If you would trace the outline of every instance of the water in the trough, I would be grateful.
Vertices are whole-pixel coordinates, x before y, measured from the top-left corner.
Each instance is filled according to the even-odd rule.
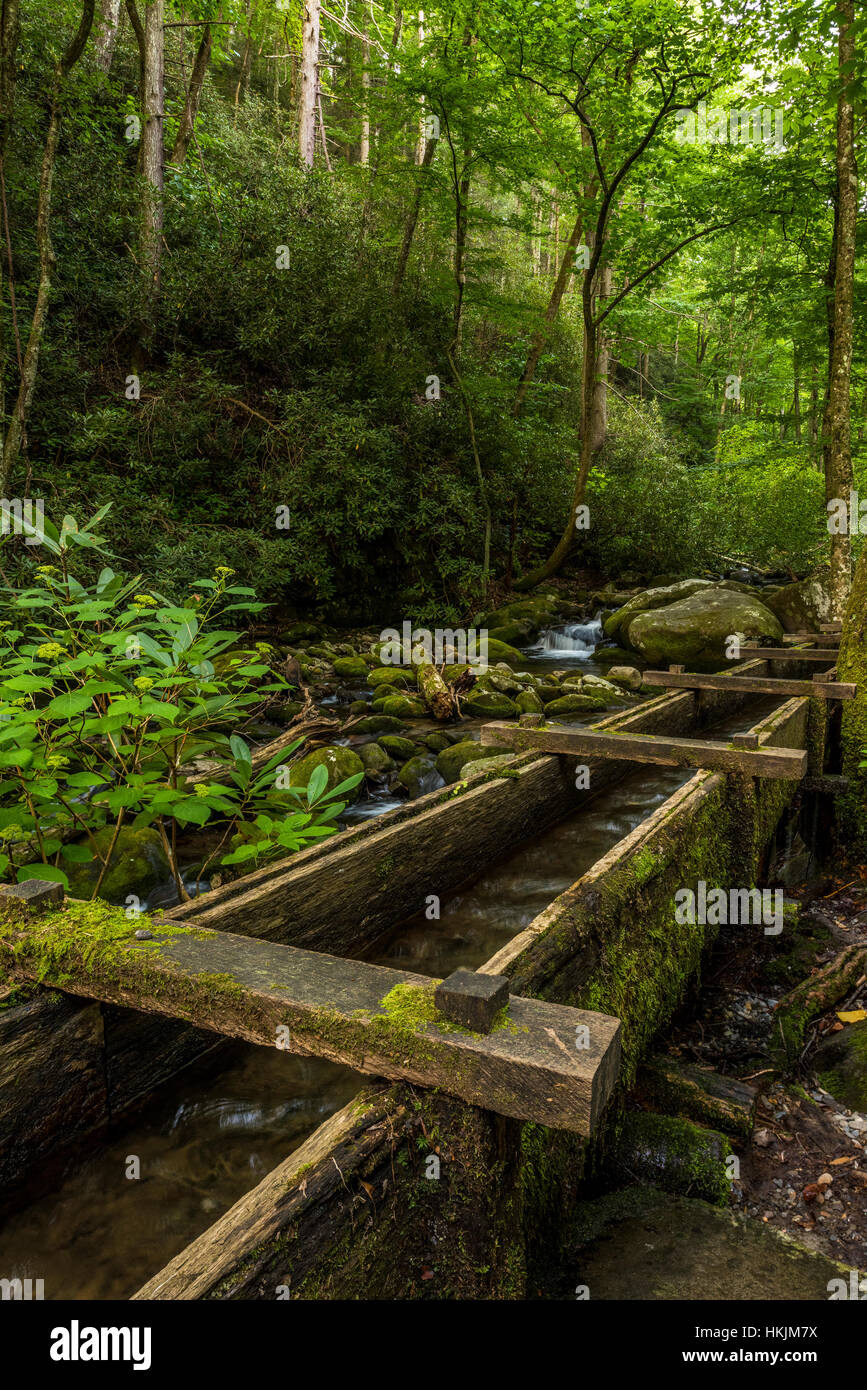
[[[98,1145],[59,1189],[10,1218],[0,1234],[0,1265],[6,1277],[43,1278],[46,1299],[125,1299],[293,1151],[320,1124],[359,1091],[364,1080],[346,1067],[267,1049],[237,1045],[229,1066],[192,1069],[164,1087],[144,1112],[105,1143]],[[441,978],[460,966],[479,967],[688,778],[687,771],[645,767],[595,799],[591,805],[518,848],[467,887],[442,900],[440,920],[416,919],[395,930],[373,959],[380,963]],[[551,666],[588,665],[597,637],[585,623],[545,634],[526,664]],[[748,718],[741,716],[720,727],[720,734],[750,725],[763,709],[757,704]],[[361,815],[375,815],[391,807],[392,797],[367,801]],[[140,1178],[127,1177],[132,1157],[140,1159]],[[562,637],[570,647],[554,646]]]

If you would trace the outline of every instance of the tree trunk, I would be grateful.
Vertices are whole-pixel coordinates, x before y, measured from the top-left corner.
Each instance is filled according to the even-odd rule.
[[[398,294],[402,285],[417,224],[426,180],[423,176],[432,162],[436,149],[437,142],[432,139],[427,141],[421,166],[420,176],[417,180],[413,204],[405,228],[392,287],[393,294]]]
[[[466,281],[466,251],[470,182],[469,163],[470,151],[466,149],[464,172],[457,192],[454,261],[454,273],[456,288],[453,322],[453,350],[456,357],[460,354],[462,338],[464,293]]]
[[[144,181],[142,190],[140,244],[140,267],[142,279],[142,299],[140,333],[140,346],[147,353],[153,336],[160,283],[163,228],[164,144],[164,0],[149,0],[145,7],[144,32],[144,93],[142,139],[142,172]]]
[[[100,0],[100,15],[95,38],[96,60],[97,66],[106,74],[111,68],[117,40],[120,14],[120,0]]]
[[[182,166],[190,143],[192,139],[205,78],[210,61],[212,42],[211,24],[207,22],[204,26],[196,54],[179,127],[169,162],[176,167]]]
[[[534,378],[547,336],[547,330],[554,321],[567,286],[572,275],[574,252],[581,239],[583,222],[581,212],[577,217],[561,261],[558,274],[544,315],[543,326],[534,332],[527,358],[511,409],[512,417],[517,417],[523,406],[530,385]]]
[[[370,46],[365,29],[362,45],[362,112],[360,146],[360,164],[365,167],[369,166],[370,160],[370,135],[371,131],[370,118]]]
[[[838,0],[838,56],[840,91],[838,96],[836,135],[837,195],[837,229],[834,268],[833,330],[829,362],[828,388],[823,430],[825,465],[826,501],[841,499],[848,505],[852,484],[850,393],[852,359],[855,240],[857,209],[857,175],[854,140],[854,104],[847,86],[852,81],[851,65],[855,60],[853,0]],[[851,583],[851,537],[846,533],[830,536],[830,581],[832,617],[841,618],[845,610]]]
[[[316,119],[318,83],[319,44],[321,9],[321,0],[304,0],[298,134],[299,153],[303,164],[309,168],[313,168],[315,153]]]
[[[139,108],[143,112],[145,100],[145,82],[146,48],[145,31],[134,0],[126,0],[126,8],[137,43],[139,60],[139,90],[138,94]],[[139,151],[139,168],[141,163],[141,145]]]
[[[56,261],[50,234],[50,223],[53,180],[60,129],[62,99],[67,76],[81,55],[93,24],[95,0],[83,0],[82,15],[75,35],[55,67],[50,97],[49,122],[43,154],[38,195],[36,236],[39,259],[39,276],[36,299],[27,344],[22,361],[17,398],[3,445],[0,461],[0,493],[10,496],[12,475],[24,442],[26,426],[37,378],[39,357],[48,307],[51,284]],[[4,28],[7,18],[4,4],[3,18]],[[10,14],[13,25],[18,19]]]

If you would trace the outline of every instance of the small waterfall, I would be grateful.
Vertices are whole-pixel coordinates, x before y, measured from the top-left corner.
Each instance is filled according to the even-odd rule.
[[[533,656],[557,658],[590,659],[602,636],[602,623],[600,619],[594,618],[588,621],[568,624],[558,627],[544,630],[532,650]]]

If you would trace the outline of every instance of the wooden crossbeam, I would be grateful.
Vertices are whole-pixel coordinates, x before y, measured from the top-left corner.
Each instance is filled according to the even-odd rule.
[[[482,726],[480,737],[482,745],[504,747],[520,751],[528,749],[551,753],[601,755],[616,759],[670,766],[681,766],[730,772],[742,772],[765,778],[799,780],[807,771],[807,753],[800,750],[763,748],[754,750],[716,741],[635,734],[600,732],[592,729],[549,726],[537,729],[517,728],[509,723],[492,722]]]
[[[785,634],[782,639],[784,646],[794,646],[807,642],[811,642],[825,648],[834,648],[840,645],[841,636],[840,632],[827,632],[813,633],[804,632]]]
[[[366,1073],[438,1088],[469,1103],[509,1116],[589,1135],[613,1089],[619,1068],[621,1024],[615,1017],[512,995],[488,1034],[473,1032],[447,1021],[434,1005],[435,980],[424,976],[235,935],[150,921],[147,940],[135,935],[149,919],[126,920],[123,910],[69,901],[26,921],[0,916],[0,964],[14,978],[35,980],[72,994],[186,1021],[223,1035],[290,1052],[323,1057]]]
[[[815,663],[828,665],[829,661],[833,664],[837,658],[837,653],[835,649],[820,650],[815,648],[800,650],[794,652],[789,648],[771,648],[743,645],[742,650],[742,657],[747,656],[752,659],[760,659],[768,661],[777,661]]]
[[[854,684],[838,682],[826,679],[801,680],[778,677],[766,677],[727,675],[711,675],[648,670],[642,673],[642,683],[651,686],[682,689],[705,689],[715,691],[728,691],[733,690],[750,693],[779,695],[783,697],[798,696],[846,700],[854,698],[858,687]]]

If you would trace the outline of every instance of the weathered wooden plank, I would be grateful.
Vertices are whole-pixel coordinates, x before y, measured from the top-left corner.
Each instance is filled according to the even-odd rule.
[[[647,670],[641,675],[645,685],[675,689],[720,690],[735,688],[749,693],[778,695],[782,698],[789,696],[803,696],[827,699],[853,699],[857,690],[856,684],[814,679],[810,681],[775,677],[764,677],[721,674],[717,675]]]
[[[540,729],[516,729],[513,725],[495,722],[482,726],[481,743],[490,746],[517,748],[534,747],[551,753],[570,754],[596,754],[668,766],[692,767],[711,770],[744,772],[753,776],[799,780],[807,771],[807,753],[792,749],[746,749],[729,744],[710,740],[670,738],[636,734],[616,734],[581,728],[547,727]]]
[[[619,1021],[613,1017],[509,995],[506,1011],[489,1034],[473,1033],[443,1019],[433,1003],[436,979],[248,938],[155,922],[149,939],[139,939],[120,909],[106,909],[98,922],[73,902],[31,923],[7,922],[0,930],[0,957],[13,977],[41,980],[64,991],[174,1018],[183,1018],[222,1035],[301,1054],[320,1056],[363,1072],[437,1088],[464,1101],[512,1117],[589,1135],[615,1084],[619,1060]]]
[[[817,633],[804,632],[785,634],[782,639],[784,646],[795,646],[807,642],[811,642],[825,648],[831,648],[840,646],[841,635],[839,631],[824,631]]]
[[[753,659],[760,659],[768,661],[776,661],[814,663],[828,665],[829,660],[833,664],[837,657],[836,649],[819,649],[813,648],[794,651],[789,647],[776,648],[744,645],[741,650],[743,654],[747,654]]]

